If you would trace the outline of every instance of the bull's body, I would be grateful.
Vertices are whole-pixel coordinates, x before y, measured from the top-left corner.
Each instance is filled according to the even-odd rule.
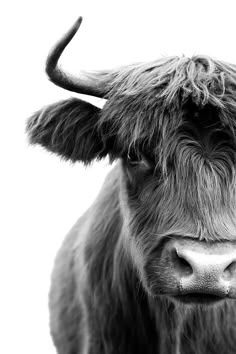
[[[34,114],[29,121],[27,127],[31,143],[40,145],[64,158],[89,164],[94,160],[109,156],[110,160],[118,160],[117,165],[109,175],[96,201],[80,219],[67,237],[57,257],[52,279],[50,302],[52,335],[59,354],[236,354],[236,111],[236,66],[204,56],[189,58],[172,57],[144,64],[138,64],[99,74],[81,73],[78,79],[62,72],[56,65],[60,55],[81,24],[80,18],[58,43],[48,58],[47,71],[53,82],[69,90],[107,98],[106,104],[101,110],[93,105],[76,98],[66,100],[49,105]]]
[[[233,300],[222,307],[204,309],[199,307],[187,310],[182,307],[177,309],[163,299],[151,300],[143,291],[137,274],[125,253],[122,242],[123,222],[120,207],[120,187],[122,170],[119,163],[111,172],[107,178],[101,191],[91,208],[80,218],[68,235],[57,257],[53,275],[50,299],[51,321],[51,330],[59,354],[159,354],[220,354],[233,354],[236,350],[236,306]]]

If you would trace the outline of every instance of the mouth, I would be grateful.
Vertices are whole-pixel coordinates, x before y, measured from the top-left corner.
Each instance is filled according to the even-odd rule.
[[[218,302],[222,301],[226,298],[215,295],[210,294],[192,293],[188,293],[190,294],[186,294],[173,296],[171,297],[173,298],[177,301],[184,304],[190,304],[209,305],[214,304]]]

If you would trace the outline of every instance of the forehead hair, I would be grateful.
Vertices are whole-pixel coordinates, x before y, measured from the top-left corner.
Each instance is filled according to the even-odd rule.
[[[184,57],[169,57],[148,63],[126,66],[112,73],[107,98],[107,102],[103,110],[101,119],[99,123],[103,129],[104,135],[113,144],[113,151],[119,155],[125,154],[132,148],[138,153],[144,151],[152,152],[158,164],[162,166],[166,157],[166,147],[175,137],[177,129],[188,123],[189,126],[193,125],[192,119],[196,112],[202,112],[201,117],[204,130],[204,122],[210,114],[212,122],[218,123],[219,127],[225,127],[235,136],[236,90],[236,66],[205,56],[195,56],[191,58]],[[187,115],[186,111],[191,111]]]

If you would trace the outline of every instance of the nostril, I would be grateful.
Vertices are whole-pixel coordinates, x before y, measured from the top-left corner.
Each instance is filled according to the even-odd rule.
[[[233,262],[228,266],[225,268],[223,275],[225,279],[233,279],[231,278],[236,277],[236,261]]]
[[[180,276],[188,276],[192,274],[193,272],[193,270],[191,266],[187,260],[182,256],[178,254],[176,250],[174,250],[172,254],[172,258],[174,269]]]

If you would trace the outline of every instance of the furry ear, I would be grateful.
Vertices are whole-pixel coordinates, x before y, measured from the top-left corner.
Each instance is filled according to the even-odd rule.
[[[49,105],[35,113],[32,117],[29,118],[26,128],[31,144],[40,144],[48,150],[58,154],[64,158],[74,161],[81,161],[86,164],[90,163],[95,158],[99,159],[104,158],[106,154],[102,139],[97,129],[100,109],[87,102],[74,98],[72,98]]]

